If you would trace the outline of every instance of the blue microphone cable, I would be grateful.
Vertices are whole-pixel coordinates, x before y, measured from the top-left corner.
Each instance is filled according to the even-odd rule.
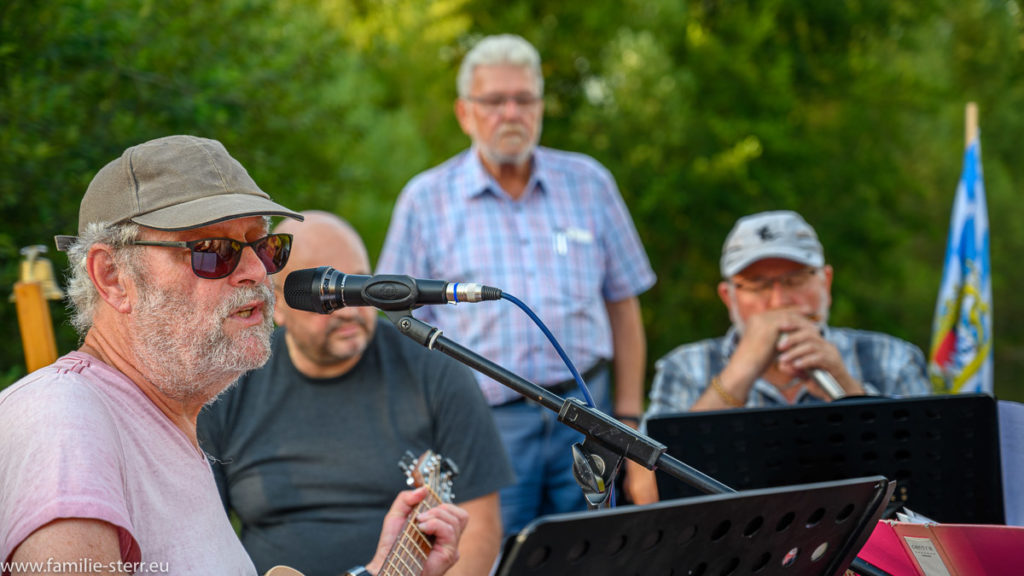
[[[510,301],[526,313],[542,331],[570,371],[579,388],[583,395],[588,406],[592,408],[596,407],[589,390],[578,371],[556,339],[539,317],[524,303],[517,298],[503,291],[500,298]]]

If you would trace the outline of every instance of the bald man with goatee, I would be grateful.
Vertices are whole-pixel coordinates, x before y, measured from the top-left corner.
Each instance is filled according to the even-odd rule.
[[[303,212],[304,222],[283,223],[274,231],[294,235],[294,250],[287,267],[274,283],[278,303],[273,317],[279,327],[272,337],[272,357],[263,369],[247,374],[239,384],[201,415],[200,428],[205,448],[220,462],[214,468],[224,505],[237,514],[242,523],[241,540],[259,569],[282,560],[311,576],[334,576],[343,568],[373,554],[386,506],[406,484],[397,463],[407,450],[419,454],[429,449],[453,460],[460,470],[453,487],[457,505],[469,514],[470,521],[462,537],[458,561],[448,574],[467,576],[488,573],[500,549],[501,527],[497,490],[513,479],[490,413],[468,369],[407,339],[369,307],[340,308],[327,316],[293,309],[284,304],[283,285],[288,272],[327,265],[347,274],[370,274],[368,254],[357,232],[344,220],[323,211]]]

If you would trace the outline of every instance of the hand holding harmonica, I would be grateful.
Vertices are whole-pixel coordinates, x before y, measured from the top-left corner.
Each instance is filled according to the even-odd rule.
[[[840,399],[850,394],[838,380],[837,375],[849,382],[854,394],[863,392],[860,386],[849,375],[835,346],[824,340],[820,327],[811,332],[807,332],[803,328],[797,331],[780,333],[776,347],[779,352],[777,360],[780,370],[788,372],[802,372],[812,379],[826,396],[832,400]],[[818,322],[815,317],[809,316],[809,321]]]
[[[809,375],[832,401],[845,397],[847,395],[845,391],[835,378],[826,370],[819,368],[812,368],[807,371]],[[779,338],[778,343],[780,347],[784,345],[788,337],[788,333],[782,333]]]

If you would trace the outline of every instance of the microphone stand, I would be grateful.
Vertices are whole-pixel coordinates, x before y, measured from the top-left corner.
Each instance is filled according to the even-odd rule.
[[[586,487],[580,482],[589,503],[594,507],[600,505],[610,492],[614,476],[620,468],[624,456],[651,470],[658,469],[707,494],[736,493],[734,489],[687,465],[666,453],[666,446],[574,398],[565,399],[523,378],[444,336],[441,330],[413,317],[411,310],[382,310],[400,332],[429,349],[439,351],[499,382],[540,405],[558,413],[558,421],[584,434],[585,438],[581,455],[574,445],[574,471],[580,481],[581,472],[579,466],[584,463],[590,467],[582,472],[584,477],[593,474],[600,477]],[[889,576],[886,572],[856,557],[850,567],[860,574],[867,576]],[[597,486],[606,489],[595,493]]]

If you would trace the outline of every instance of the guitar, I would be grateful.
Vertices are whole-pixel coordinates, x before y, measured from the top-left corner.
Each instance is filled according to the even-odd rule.
[[[421,532],[413,520],[418,515],[443,503],[451,502],[452,496],[451,488],[453,479],[458,473],[457,466],[450,460],[428,450],[418,458],[408,451],[399,464],[407,476],[407,484],[412,487],[428,486],[428,494],[407,517],[400,533],[387,555],[377,576],[421,576],[425,562],[432,548],[432,538]],[[275,566],[268,571],[265,576],[303,576],[301,572],[285,566]]]
[[[412,487],[428,486],[428,493],[412,512],[407,516],[401,532],[385,559],[382,567],[377,576],[421,576],[426,559],[431,551],[433,543],[432,538],[422,533],[413,521],[419,514],[451,500],[452,479],[459,473],[453,461],[428,450],[417,459],[411,452],[407,452],[399,465],[405,471],[407,478],[407,484]]]

